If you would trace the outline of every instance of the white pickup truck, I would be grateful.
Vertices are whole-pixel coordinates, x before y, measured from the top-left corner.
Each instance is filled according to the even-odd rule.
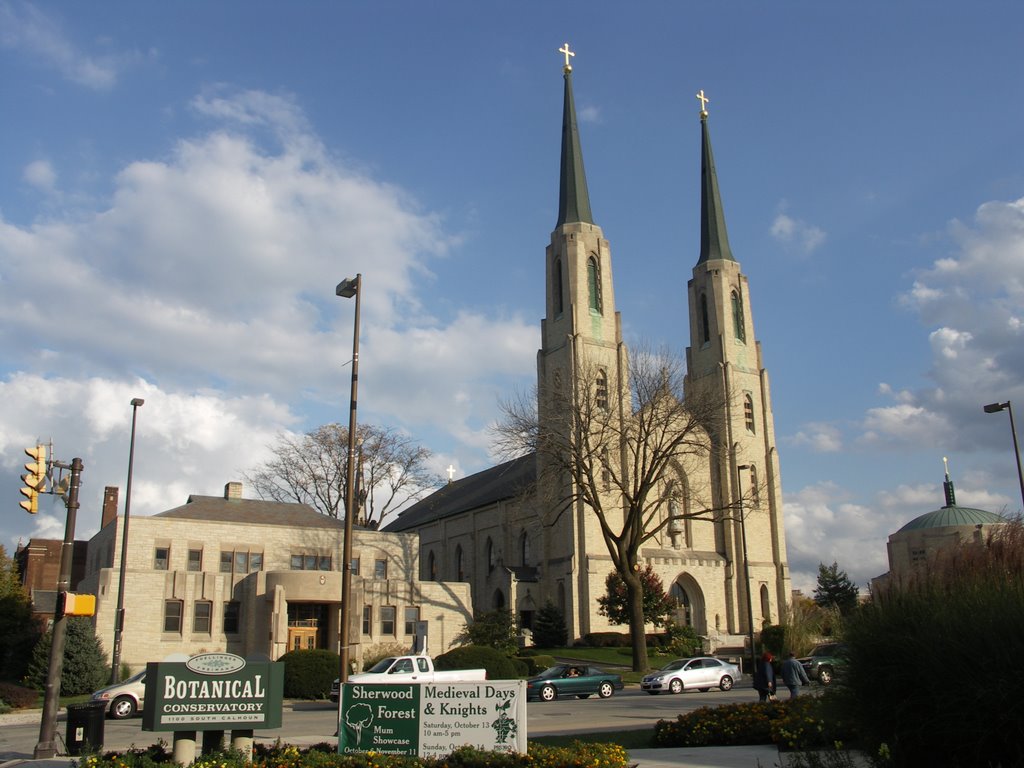
[[[366,672],[349,675],[348,682],[354,683],[394,684],[472,681],[481,681],[486,679],[486,669],[472,669],[441,671],[435,670],[432,659],[425,655],[410,655],[384,658]],[[335,679],[332,685],[330,696],[332,702],[339,701],[339,680]]]

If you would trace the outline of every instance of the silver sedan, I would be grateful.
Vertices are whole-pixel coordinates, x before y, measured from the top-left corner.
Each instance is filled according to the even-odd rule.
[[[729,691],[741,674],[738,665],[712,657],[703,656],[674,660],[661,669],[644,677],[641,682],[641,689],[653,695],[664,692],[679,693],[688,689],[696,689],[704,693],[715,687],[723,691]]]

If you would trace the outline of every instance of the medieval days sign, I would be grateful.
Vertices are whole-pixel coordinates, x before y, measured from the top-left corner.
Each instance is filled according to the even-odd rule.
[[[339,754],[373,752],[433,757],[444,757],[460,747],[469,746],[492,751],[525,753],[527,749],[526,681],[483,681],[427,684],[371,684],[347,683],[343,687],[339,712]]]

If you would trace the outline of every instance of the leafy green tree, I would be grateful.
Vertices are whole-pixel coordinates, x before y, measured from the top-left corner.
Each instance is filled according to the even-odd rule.
[[[505,609],[497,609],[491,611],[478,613],[474,615],[473,621],[466,624],[461,632],[455,638],[456,643],[463,645],[487,646],[498,650],[508,655],[514,654],[518,649],[518,628],[513,613]]]
[[[817,586],[814,592],[814,602],[822,608],[837,608],[843,616],[853,611],[858,604],[859,590],[852,582],[845,571],[840,571],[835,560],[830,567],[820,563]]]
[[[15,561],[8,556],[3,546],[0,544],[0,678],[14,682],[20,680],[24,674],[33,648],[39,639],[39,629],[32,617],[30,599],[20,580]]]
[[[563,614],[554,604],[548,601],[541,608],[535,617],[533,629],[533,639],[534,645],[543,648],[556,648],[565,646],[568,640],[568,633]]]
[[[638,573],[642,589],[643,622],[659,627],[667,626],[675,606],[674,601],[665,593],[663,583],[649,563]],[[627,597],[627,588],[618,571],[612,570],[606,580],[606,595],[598,597],[599,613],[609,618],[612,623],[618,625],[630,623],[630,610]]]
[[[67,621],[60,695],[67,696],[90,693],[103,686],[109,677],[109,671],[101,642],[96,636],[91,621],[85,617],[68,617]],[[46,686],[53,632],[47,632],[35,646],[25,679],[26,684],[41,690]]]

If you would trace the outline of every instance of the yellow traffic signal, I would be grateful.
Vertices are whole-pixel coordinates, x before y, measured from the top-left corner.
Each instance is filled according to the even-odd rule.
[[[96,603],[96,595],[71,593],[64,593],[64,608],[63,612],[65,616],[91,616],[95,615]]]
[[[33,459],[25,464],[26,473],[20,476],[25,485],[19,492],[26,497],[25,501],[20,502],[19,506],[32,515],[38,512],[38,494],[45,491],[46,471],[46,446],[37,444],[34,448],[27,448],[24,453]]]

